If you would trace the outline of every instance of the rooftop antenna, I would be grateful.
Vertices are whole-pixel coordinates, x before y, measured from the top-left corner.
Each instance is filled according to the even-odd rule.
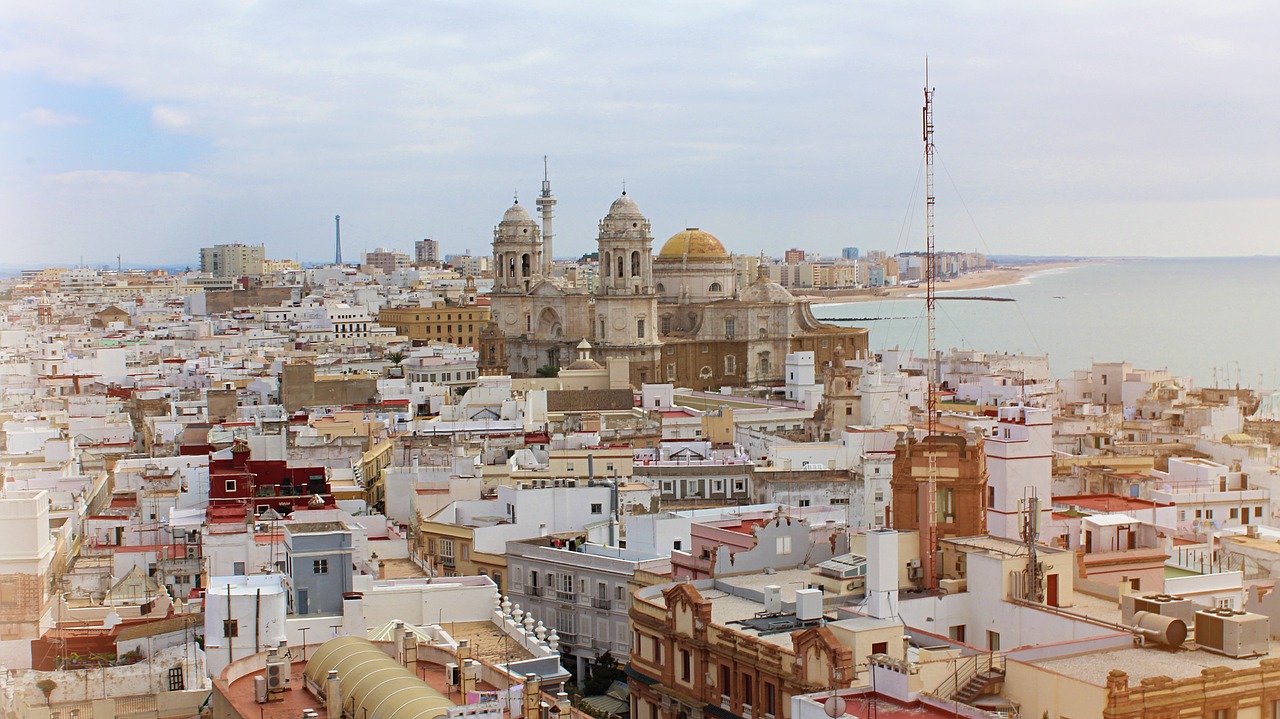
[[[933,110],[933,89],[929,86],[928,61],[926,56],[923,119],[923,139],[925,147],[926,181],[926,255],[925,260],[927,339],[926,369],[928,378],[926,407],[927,419],[927,485],[920,513],[926,520],[923,529],[924,550],[922,558],[925,589],[934,589],[937,581],[938,513],[936,498],[938,473],[936,443],[938,427],[938,414],[939,368],[936,356],[936,283],[934,171],[935,157]]]
[[[335,215],[335,237],[336,241],[335,258],[335,265],[342,265],[341,239],[340,226],[340,215]]]

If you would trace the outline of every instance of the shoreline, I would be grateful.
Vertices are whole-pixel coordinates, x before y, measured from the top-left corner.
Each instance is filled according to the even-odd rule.
[[[1046,271],[1073,268],[1092,262],[1092,260],[1033,263],[1021,265],[1004,265],[991,269],[968,273],[939,284],[939,292],[970,291],[993,289],[1023,283]],[[795,295],[799,299],[806,300],[812,305],[843,304],[887,300],[916,299],[923,297],[924,287],[918,286],[898,286],[875,289],[847,289],[819,291]]]

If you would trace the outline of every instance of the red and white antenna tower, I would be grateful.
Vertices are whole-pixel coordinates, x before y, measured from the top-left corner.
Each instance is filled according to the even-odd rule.
[[[933,89],[928,84],[928,62],[926,57],[923,118],[923,137],[925,148],[926,182],[926,252],[924,269],[926,286],[927,344],[926,368],[927,376],[926,422],[927,487],[922,503],[920,515],[924,521],[920,531],[925,532],[924,555],[921,559],[924,587],[929,590],[937,586],[937,567],[938,533],[937,480],[938,476],[936,438],[938,427],[938,395],[940,382],[936,343],[936,284],[934,167],[935,157],[933,109]]]

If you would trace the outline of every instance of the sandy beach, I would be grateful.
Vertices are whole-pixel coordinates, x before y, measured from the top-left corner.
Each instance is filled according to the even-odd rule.
[[[973,272],[939,283],[938,290],[949,292],[959,290],[973,291],[1001,287],[1018,283],[1030,275],[1048,270],[1078,266],[1085,261],[1050,262],[1021,265],[1007,265],[987,270]],[[908,298],[925,294],[924,285],[907,286],[872,289],[824,290],[804,294],[794,293],[814,304],[846,303]]]

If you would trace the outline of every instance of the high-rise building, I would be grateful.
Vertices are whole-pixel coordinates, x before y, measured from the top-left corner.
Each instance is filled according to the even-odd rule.
[[[210,248],[200,248],[201,272],[208,273],[216,277],[255,277],[263,275],[263,265],[265,258],[265,247],[261,245],[246,245],[239,243],[216,245]]]
[[[426,238],[415,242],[415,264],[420,266],[425,265],[434,264],[439,262],[439,242],[430,238]]]
[[[363,263],[366,267],[379,270],[385,275],[390,275],[400,269],[407,269],[411,265],[409,256],[407,254],[378,247],[375,251],[365,253]]]
[[[790,265],[795,265],[804,262],[806,255],[804,250],[793,248],[784,252],[784,263]]]
[[[846,260],[859,260],[859,249],[856,247],[846,247],[842,249],[842,258]]]

